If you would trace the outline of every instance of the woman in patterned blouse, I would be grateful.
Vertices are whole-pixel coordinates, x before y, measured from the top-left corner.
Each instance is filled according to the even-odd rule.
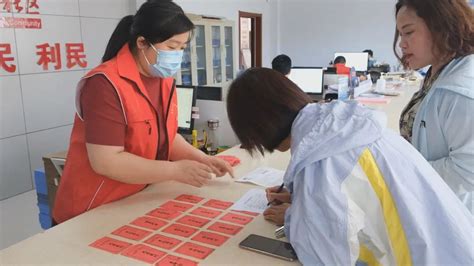
[[[399,0],[396,6],[396,31],[394,43],[394,52],[406,68],[417,69],[431,65],[422,87],[413,97],[403,111],[400,120],[400,131],[402,136],[414,145],[472,212],[474,183],[474,54],[474,13],[465,0]],[[397,44],[401,48],[402,56],[397,51]]]

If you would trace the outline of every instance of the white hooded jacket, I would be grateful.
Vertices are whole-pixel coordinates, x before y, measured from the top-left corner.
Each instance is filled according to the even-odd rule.
[[[292,204],[285,214],[285,231],[301,262],[306,265],[353,265],[357,263],[365,263],[369,265],[473,265],[473,217],[433,168],[408,142],[387,128],[384,114],[363,107],[354,102],[334,102],[329,104],[310,104],[301,110],[293,124],[291,134],[291,160],[285,175],[285,184],[292,194]]]

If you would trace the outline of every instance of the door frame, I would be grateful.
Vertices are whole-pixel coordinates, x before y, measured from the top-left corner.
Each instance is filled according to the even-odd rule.
[[[252,58],[251,67],[262,67],[262,14],[239,11],[238,30],[239,28],[239,67],[241,62],[241,57],[240,53],[241,49],[241,24],[240,22],[241,18],[251,18],[251,24],[253,35],[251,44]]]

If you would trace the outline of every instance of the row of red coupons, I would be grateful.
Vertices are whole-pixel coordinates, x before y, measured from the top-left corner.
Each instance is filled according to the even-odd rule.
[[[199,196],[183,194],[172,200],[149,212],[144,216],[134,219],[129,225],[125,225],[115,230],[110,234],[129,240],[140,242],[136,244],[106,236],[94,242],[90,246],[115,254],[119,254],[151,264],[162,265],[197,265],[198,262],[179,256],[183,255],[197,259],[202,260],[209,256],[215,249],[225,243],[228,239],[241,231],[244,226],[253,220],[258,213],[239,211],[225,211],[234,203],[212,199],[195,208],[194,207],[205,199]],[[156,229],[166,234],[155,233]],[[172,237],[168,235],[176,236],[180,238]],[[190,240],[195,242],[188,242]]]

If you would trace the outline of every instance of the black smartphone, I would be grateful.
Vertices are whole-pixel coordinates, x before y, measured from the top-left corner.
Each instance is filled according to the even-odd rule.
[[[290,243],[253,234],[251,234],[239,244],[239,247],[275,257],[289,261],[297,260],[297,256],[295,252]]]

